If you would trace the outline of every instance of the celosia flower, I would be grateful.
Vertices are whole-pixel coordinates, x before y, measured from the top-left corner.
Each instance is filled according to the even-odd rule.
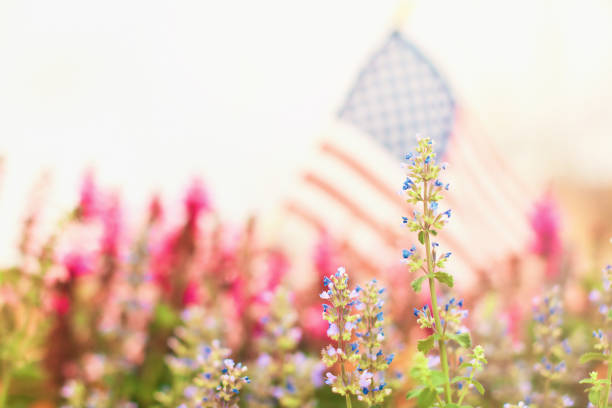
[[[536,254],[542,256],[546,261],[546,276],[550,279],[554,278],[559,274],[562,251],[562,243],[560,231],[560,217],[557,204],[552,195],[549,193],[536,203],[534,210],[530,217],[531,225],[535,235],[535,239],[532,245],[532,251]]]
[[[77,278],[89,274],[93,269],[91,256],[85,254],[80,252],[70,252],[64,256],[63,260],[63,264],[67,271],[71,279]]]
[[[90,171],[86,173],[81,186],[80,196],[78,208],[78,214],[81,219],[86,220],[90,220],[99,214],[100,210],[100,196],[94,181],[93,172]]]
[[[194,180],[194,181],[188,190],[184,201],[187,217],[188,224],[194,224],[201,213],[210,209],[210,203],[208,195],[201,181],[199,180]]]

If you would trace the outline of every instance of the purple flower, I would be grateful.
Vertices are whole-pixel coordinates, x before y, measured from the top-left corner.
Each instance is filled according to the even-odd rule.
[[[329,345],[328,344],[327,350],[327,354],[331,357],[335,356],[337,353],[336,349],[333,346]]]
[[[337,378],[337,376],[334,376],[332,373],[328,372],[327,371],[326,376],[325,384],[329,385],[333,385],[335,382]]]
[[[339,334],[339,330],[337,325],[332,323],[331,323],[327,331],[327,335],[330,337],[338,336]]]
[[[325,364],[321,362],[320,362],[312,369],[311,376],[311,380],[313,384],[315,387],[319,387],[323,385],[323,372],[325,369]]]
[[[367,370],[360,374],[359,381],[359,386],[365,388],[367,388],[370,384],[373,377],[373,374],[369,372]]]
[[[345,325],[345,330],[349,332],[350,332],[357,326],[352,322],[346,322]]]

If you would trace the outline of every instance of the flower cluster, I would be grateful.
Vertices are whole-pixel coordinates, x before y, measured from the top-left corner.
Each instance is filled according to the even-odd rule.
[[[221,347],[219,340],[213,340],[210,344],[200,343],[195,348],[189,347],[175,338],[176,342],[170,343],[175,355],[168,357],[168,364],[173,374],[175,381],[170,388],[156,393],[155,397],[160,405],[166,407],[197,408],[215,408],[220,406],[236,408],[238,404],[240,391],[250,380],[245,374],[247,368],[240,363],[235,363],[229,356],[232,350]]]
[[[298,407],[315,407],[314,388],[323,382],[322,378],[323,364],[310,357],[296,350],[302,335],[301,329],[297,327],[298,315],[291,299],[291,294],[283,287],[279,287],[275,292],[269,306],[269,314],[261,319],[263,326],[263,335],[257,344],[260,354],[254,363],[256,368],[253,374],[253,379],[258,385],[253,388],[248,400],[249,404],[252,408],[275,406],[287,408]]]
[[[382,310],[384,302],[381,297],[385,289],[379,288],[376,280],[372,280],[361,289],[358,285],[355,289],[359,295],[355,304],[355,308],[360,315],[357,321],[357,330],[355,334],[358,340],[358,345],[361,355],[358,366],[360,394],[358,394],[358,399],[365,402],[367,406],[382,404],[386,396],[391,395],[391,389],[385,383],[385,372],[393,360],[394,354],[385,356],[382,348],[385,337],[384,330],[384,315]]]
[[[420,139],[415,154],[408,154],[407,177],[402,187],[405,192],[407,203],[413,206],[412,218],[403,217],[402,221],[411,231],[416,232],[418,240],[424,248],[424,253],[420,254],[416,247],[402,251],[402,257],[412,274],[421,274],[411,283],[415,292],[420,292],[424,282],[429,283],[431,306],[426,305],[419,309],[414,308],[414,314],[420,327],[434,332],[418,342],[418,351],[423,354],[415,356],[415,365],[411,373],[417,384],[416,388],[408,394],[408,398],[416,399],[419,407],[461,405],[467,394],[467,389],[475,388],[482,394],[484,390],[480,383],[474,379],[474,372],[481,370],[486,361],[483,349],[478,346],[470,352],[468,362],[462,361],[462,349],[469,350],[472,346],[470,334],[461,323],[468,313],[462,309],[463,301],[452,298],[442,306],[438,304],[436,281],[451,288],[454,283],[453,276],[444,271],[451,252],[441,252],[439,244],[433,240],[451,217],[451,210],[439,211],[444,191],[449,190],[449,185],[439,179],[440,173],[446,166],[439,166],[436,162],[432,139]],[[425,355],[437,349],[441,370],[432,369],[429,365],[423,364],[426,359]],[[452,378],[450,357],[460,361],[455,367],[456,377]],[[464,375],[463,370],[468,370],[469,374]]]
[[[563,309],[558,286],[554,286],[542,299],[534,298],[534,318],[533,335],[536,340],[533,344],[533,354],[536,361],[533,365],[534,384],[538,387],[528,389],[523,401],[533,407],[555,407],[560,408],[573,405],[573,401],[568,395],[564,395],[559,392],[560,385],[564,382],[567,369],[566,357],[570,355],[571,351],[568,340],[562,338]]]
[[[571,351],[567,340],[562,338],[563,309],[559,294],[559,287],[554,287],[542,300],[536,299],[536,304],[534,307],[534,336],[537,340],[534,344],[534,352],[541,357],[534,367],[535,371],[548,381],[554,381],[560,379],[567,370],[566,364],[563,359],[564,355],[569,354]]]
[[[349,278],[344,268],[340,267],[335,274],[324,278],[324,283],[327,289],[320,294],[320,298],[330,302],[323,304],[323,319],[329,323],[327,333],[328,337],[335,341],[337,345],[328,345],[322,352],[322,360],[329,367],[339,362],[341,372],[339,377],[330,372],[326,373],[325,383],[332,387],[332,391],[341,395],[345,395],[348,401],[351,394],[358,394],[358,389],[347,367],[347,363],[354,363],[360,359],[358,343],[351,341],[358,317],[353,311],[359,293],[357,289],[353,290],[349,289]]]
[[[349,277],[341,266],[335,274],[324,278],[324,283],[327,289],[319,296],[331,304],[323,303],[323,317],[329,324],[327,335],[338,344],[331,344],[322,350],[322,360],[329,368],[339,362],[340,370],[338,377],[330,372],[326,373],[326,384],[331,385],[332,391],[346,397],[347,408],[351,406],[350,395],[354,395],[368,406],[381,404],[391,392],[385,381],[385,371],[393,360],[393,354],[386,356],[383,350],[384,334],[384,315],[382,309],[384,303],[381,297],[384,289],[378,287],[376,280],[372,280],[363,288],[357,286],[351,290],[349,286]]]

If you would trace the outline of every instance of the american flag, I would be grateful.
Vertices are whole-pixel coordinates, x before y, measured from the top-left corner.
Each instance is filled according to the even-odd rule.
[[[480,130],[458,106],[447,84],[435,67],[416,47],[395,30],[366,63],[329,129],[323,134],[285,206],[287,217],[285,238],[289,240],[301,239],[298,251],[307,251],[323,230],[343,239],[353,255],[376,266],[401,261],[401,249],[416,242],[416,236],[401,227],[401,216],[409,216],[412,212],[400,191],[405,176],[400,164],[404,156],[415,148],[417,135],[431,137],[435,142],[438,159],[450,164],[442,178],[452,186],[441,204],[441,210],[452,209],[453,217],[438,239],[441,246],[453,252],[452,271],[464,277],[463,284],[470,286],[478,274],[489,270],[496,265],[525,250],[532,235],[527,216],[534,193],[517,178]]]

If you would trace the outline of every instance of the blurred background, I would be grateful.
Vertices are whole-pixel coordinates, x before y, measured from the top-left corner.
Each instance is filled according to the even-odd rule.
[[[612,115],[612,7],[609,1],[413,1],[404,6],[395,1],[348,1],[299,3],[278,1],[222,2],[111,1],[96,5],[77,1],[4,1],[0,7],[0,47],[4,61],[0,67],[0,153],[4,158],[0,208],[0,252],[3,263],[15,256],[14,243],[27,197],[42,172],[49,173],[48,198],[53,217],[72,203],[84,170],[93,169],[102,182],[120,191],[131,212],[142,206],[152,191],[176,194],[192,176],[201,176],[214,194],[214,202],[229,218],[240,219],[252,213],[272,211],[294,181],[298,166],[308,161],[306,153],[331,121],[367,59],[385,40],[396,21],[408,40],[416,44],[443,74],[456,97],[519,176],[536,187],[553,186],[565,210],[582,221],[575,228],[585,235],[576,241],[587,242],[592,234],[610,235],[609,186],[612,181],[611,139]]]

